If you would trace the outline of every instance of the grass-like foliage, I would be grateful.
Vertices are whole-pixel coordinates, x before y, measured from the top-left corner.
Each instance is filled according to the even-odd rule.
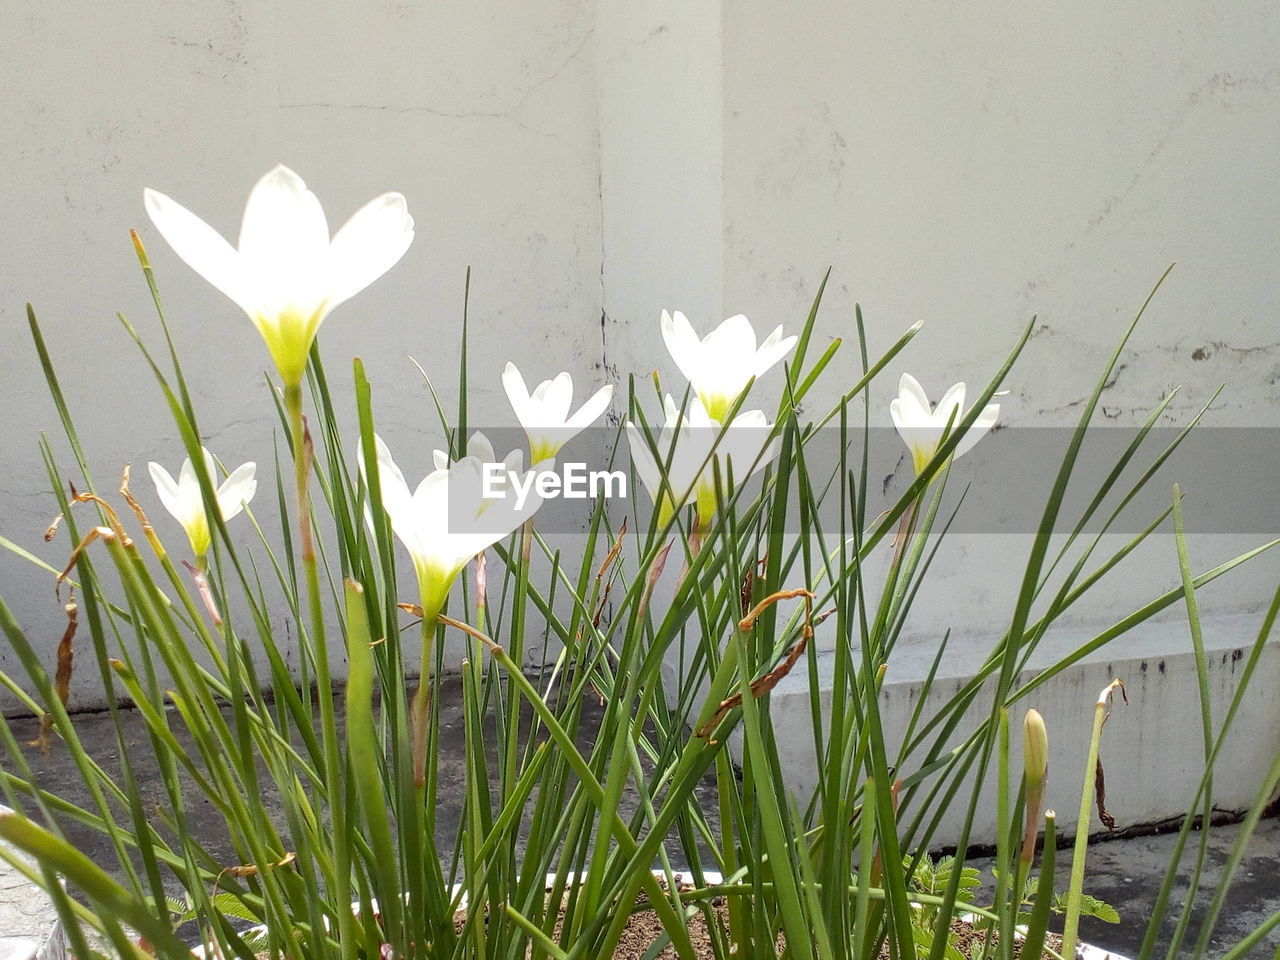
[[[686,352],[691,387],[656,416],[647,378],[630,382],[622,406],[636,470],[652,501],[586,503],[572,556],[538,531],[537,516],[515,516],[491,544],[454,540],[405,506],[406,484],[375,435],[378,406],[360,360],[339,375],[324,366],[314,333],[257,321],[277,363],[281,389],[272,391],[282,449],[245,521],[219,492],[224,471],[201,451],[202,430],[142,243],[136,247],[166,335],[160,350],[120,319],[144,355],[192,465],[170,494],[189,508],[190,557],[142,509],[116,463],[90,468],[34,310],[29,325],[63,430],[40,443],[63,533],[74,547],[59,587],[70,617],[62,668],[52,674],[1,600],[0,622],[23,672],[0,680],[40,720],[43,741],[81,776],[84,801],[42,790],[10,725],[5,725],[1,836],[36,859],[15,862],[53,896],[77,955],[238,957],[600,960],[611,956],[636,905],[655,911],[677,956],[695,960],[688,920],[702,913],[717,958],[773,957],[776,943],[794,960],[954,957],[949,921],[961,913],[993,936],[986,955],[1011,958],[1017,925],[1039,946],[1051,914],[1105,913],[1074,872],[1069,890],[1053,890],[1054,813],[1042,810],[1043,765],[1013,770],[1008,743],[1043,683],[1165,609],[1185,604],[1206,682],[1195,591],[1273,545],[1197,573],[1187,559],[1178,499],[1118,549],[1103,535],[1175,448],[1147,449],[1162,403],[1105,475],[1078,475],[1080,449],[1132,325],[1082,406],[1025,560],[1014,608],[991,611],[995,641],[968,681],[935,711],[917,710],[902,736],[887,737],[879,692],[950,519],[941,508],[951,462],[995,419],[990,406],[1033,329],[1030,322],[970,406],[922,403],[906,382],[895,415],[912,451],[916,479],[886,513],[868,517],[868,490],[878,476],[862,445],[882,372],[915,337],[912,327],[881,358],[868,357],[860,312],[846,344],[812,342],[821,289],[791,344],[772,338],[748,358],[721,344],[705,358]],[[1058,618],[1087,606],[1091,589],[1166,524],[1176,528],[1183,580],[1027,679],[1025,668]],[[438,830],[440,690],[461,684],[466,747],[465,800],[455,835]],[[73,646],[76,669],[97,671],[119,738],[120,770],[87,752],[65,703]],[[438,395],[450,482],[469,460],[466,348],[455,371],[431,369]],[[974,903],[975,876],[961,868],[984,787],[996,782],[998,839],[995,898]],[[1212,768],[1277,614],[1278,593],[1243,666],[1230,710],[1204,725],[1204,779],[1188,796],[1191,815],[1211,810]],[[769,351],[784,354],[785,391],[775,417],[750,416],[763,440],[746,456],[734,430]],[[771,691],[786,675],[812,686],[811,742],[779,743],[771,719]],[[1181,955],[1190,907],[1170,915],[1173,862],[1141,956]],[[811,415],[805,402],[843,348],[860,370],[831,409]],[[185,829],[192,785],[223,827],[234,863]],[[799,749],[817,757],[817,789],[797,797],[784,778],[782,757]],[[103,834],[113,858],[94,864],[67,839],[70,828]],[[812,442],[839,434],[839,464],[811,469]],[[740,383],[709,383],[702,362],[739,363]],[[1279,754],[1242,831],[1242,844],[1280,776]],[[1201,955],[1241,851],[1237,849],[1194,951]],[[1062,516],[1068,485],[1095,491],[1079,516]],[[334,412],[354,398],[360,437],[344,436]],[[149,756],[125,747],[133,716],[145,725]],[[402,597],[396,574],[411,558],[419,594]],[[278,512],[283,540],[259,527],[253,508]],[[663,326],[673,350],[692,351],[677,318]],[[832,649],[822,678],[813,633],[820,623]],[[960,835],[938,835],[944,813],[964,810]],[[465,642],[465,660],[445,662],[445,633]],[[520,401],[535,420],[548,394],[535,390]],[[530,441],[540,460],[559,434],[539,434]],[[697,789],[713,780],[716,809],[703,809]],[[959,858],[935,862],[927,852],[947,842]],[[288,642],[271,625],[279,615],[293,622]],[[595,704],[599,729],[584,730],[586,704]],[[1087,789],[1085,770],[1055,773]],[[158,776],[160,803],[140,779]],[[1041,735],[1028,720],[1028,756]]]

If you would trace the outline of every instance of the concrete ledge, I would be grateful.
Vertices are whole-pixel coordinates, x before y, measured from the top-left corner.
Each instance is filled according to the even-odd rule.
[[[1185,619],[1142,625],[1062,672],[1017,702],[1011,710],[1012,769],[1021,770],[1021,717],[1031,706],[1043,713],[1050,737],[1050,779],[1044,803],[1057,812],[1060,836],[1075,833],[1093,709],[1099,692],[1116,676],[1125,682],[1129,705],[1117,698],[1103,734],[1100,753],[1105,772],[1107,806],[1118,828],[1168,819],[1187,813],[1203,770],[1203,740],[1194,656]],[[1215,768],[1214,799],[1218,810],[1247,809],[1273,756],[1280,710],[1280,640],[1268,643]],[[807,797],[817,784],[807,675],[798,669],[773,691],[771,712],[779,743],[795,745],[783,759],[783,770],[797,796]],[[1204,624],[1212,714],[1216,733],[1227,710],[1263,615],[1226,617]],[[896,757],[937,648],[904,638],[891,658],[880,700],[891,764]],[[922,725],[961,688],[996,643],[995,636],[953,638],[923,709]],[[1020,686],[1097,633],[1082,628],[1051,632],[1016,684]],[[980,795],[971,843],[994,843],[995,790],[989,785]],[[957,840],[971,790],[967,784],[943,819],[934,842],[943,846]],[[981,692],[947,748],[962,742],[990,712],[993,683]],[[819,653],[823,677],[830,677],[833,653]],[[909,773],[919,767],[924,752],[903,762],[902,771]],[[823,685],[823,716],[830,716],[831,688]],[[1090,831],[1103,830],[1095,809]]]
[[[6,861],[0,858],[0,960],[66,960],[68,953],[66,940],[54,906],[44,891]],[[9,808],[0,806],[0,812],[9,812]],[[7,847],[6,852],[13,853],[12,848]]]

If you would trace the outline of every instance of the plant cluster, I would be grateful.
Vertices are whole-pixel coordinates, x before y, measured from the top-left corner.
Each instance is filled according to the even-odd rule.
[[[571,552],[538,531],[539,494],[516,495],[615,400],[608,385],[577,405],[568,372],[530,388],[513,364],[501,379],[529,445],[503,456],[469,423],[465,315],[453,410],[431,389],[445,439],[429,475],[411,484],[376,429],[376,401],[360,359],[341,377],[326,370],[315,336],[328,313],[394,266],[413,239],[413,222],[399,193],[373,199],[331,237],[320,204],[294,172],[279,166],[252,190],[236,249],[169,197],[147,190],[145,205],[158,231],[187,263],[242,308],[262,335],[275,368],[273,403],[284,448],[271,472],[248,462],[228,472],[209,451],[142,241],[134,242],[162,324],[166,349],[157,353],[120,317],[150,367],[188,457],[176,477],[151,463],[156,498],[187,535],[182,548],[140,490],[95,479],[33,310],[29,324],[67,441],[40,445],[72,554],[56,577],[69,621],[54,676],[1,600],[0,621],[26,676],[0,680],[41,721],[41,740],[77,769],[89,800],[80,803],[43,789],[11,724],[0,725],[7,753],[0,835],[37,859],[15,862],[52,895],[77,955],[208,957],[600,960],[611,956],[635,910],[656,912],[665,932],[655,947],[695,960],[689,920],[701,914],[714,956],[826,960],[955,956],[950,921],[967,914],[991,956],[1012,957],[1018,927],[1038,951],[1052,910],[1063,910],[1070,953],[1080,912],[1103,912],[1081,890],[1092,786],[1087,781],[1070,888],[1054,890],[1055,814],[1043,809],[1049,734],[1031,706],[1043,684],[1158,612],[1184,603],[1201,654],[1195,591],[1270,547],[1271,543],[1196,575],[1186,556],[1179,498],[1116,549],[1104,535],[1198,420],[1154,453],[1146,442],[1169,401],[1160,404],[1104,476],[1078,476],[1079,449],[1132,325],[1082,406],[1025,562],[1017,600],[969,681],[937,707],[924,705],[949,638],[937,638],[933,670],[903,735],[887,736],[879,691],[953,515],[941,510],[951,464],[997,422],[999,390],[1033,329],[1030,323],[983,388],[951,387],[935,407],[917,380],[904,374],[889,413],[909,450],[915,477],[888,512],[867,515],[877,468],[858,439],[878,417],[880,376],[918,334],[912,326],[879,358],[869,358],[859,311],[852,362],[813,341],[822,290],[793,336],[778,328],[761,342],[742,315],[700,338],[684,315],[662,313],[660,332],[688,386],[651,397],[645,379],[629,378],[614,440],[649,499],[588,502]],[[1025,680],[1027,663],[1055,623],[1172,517],[1182,556],[1182,581]],[[86,751],[66,706],[72,659],[98,672],[120,743],[119,769]],[[460,689],[466,747],[461,820],[452,832],[439,824],[441,694]],[[1191,813],[1210,810],[1213,765],[1280,606],[1279,592],[1244,663],[1230,712],[1211,723],[1202,655],[1205,777],[1189,795]],[[995,783],[997,840],[994,898],[978,907],[963,861],[985,786]],[[807,680],[812,697],[809,742],[779,742],[769,693],[787,677]],[[126,701],[142,720],[164,798],[157,808],[143,797],[144,761],[125,747]],[[233,862],[186,829],[191,784],[221,821]],[[806,750],[816,761],[817,788],[805,797],[788,790],[783,761]],[[772,371],[784,384],[776,412],[747,406],[756,379]],[[86,828],[108,839],[114,862],[93,863],[71,839]],[[840,384],[838,401],[818,417],[802,404],[822,378]],[[1142,957],[1154,956],[1179,862],[1173,862]],[[1062,516],[1069,482],[1094,490],[1079,516]],[[266,500],[290,534],[273,540],[253,514]],[[1010,714],[1025,715],[1022,775],[1010,749]],[[836,464],[818,468],[812,444],[836,431]],[[300,660],[271,623],[281,609],[293,624]],[[1266,775],[1246,833],[1280,776],[1280,761]],[[965,810],[959,837],[938,835],[944,813]],[[351,396],[359,419],[353,436],[334,412]],[[1227,887],[1224,880],[1195,950],[1202,954]],[[447,661],[443,636],[454,632],[466,647],[462,661]],[[417,594],[402,596],[398,572],[409,559]],[[928,850],[955,841],[959,859],[933,862]],[[1167,951],[1179,952],[1190,914],[1184,909]],[[713,781],[715,810],[703,809],[698,789]],[[487,464],[507,482],[485,489]]]

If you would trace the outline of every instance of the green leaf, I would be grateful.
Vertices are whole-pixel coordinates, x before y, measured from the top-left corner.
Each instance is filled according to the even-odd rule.
[[[1080,915],[1095,918],[1110,923],[1120,923],[1120,916],[1113,906],[1087,893],[1082,893],[1080,899]],[[1053,912],[1062,913],[1066,911],[1066,896],[1062,894],[1055,894]]]

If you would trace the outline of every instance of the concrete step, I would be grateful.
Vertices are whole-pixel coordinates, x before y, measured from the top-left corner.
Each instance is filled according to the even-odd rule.
[[[0,856],[0,960],[66,960],[67,954],[66,943],[55,908],[47,895],[8,860]],[[26,864],[31,861],[7,846],[4,855],[21,858]],[[0,813],[8,812],[8,808],[0,806]]]
[[[1205,766],[1195,661],[1186,620],[1170,619],[1134,629],[1035,689],[1010,707],[1012,770],[1021,771],[1021,722],[1027,708],[1035,707],[1045,718],[1050,740],[1050,772],[1045,804],[1056,811],[1059,834],[1074,835],[1095,704],[1100,691],[1116,677],[1124,681],[1128,705],[1117,694],[1102,736],[1100,755],[1105,771],[1106,802],[1118,830],[1186,814]],[[1280,637],[1267,645],[1215,769],[1214,802],[1219,811],[1247,809],[1280,744]],[[809,682],[802,663],[773,690],[771,713],[779,744],[789,744],[782,766],[797,797],[808,798],[817,783]],[[937,649],[931,641],[903,637],[890,658],[880,702],[890,763],[894,763]],[[1262,619],[1259,615],[1228,617],[1204,624],[1212,718],[1215,732],[1227,710]],[[925,703],[921,723],[929,719],[968,682],[999,639],[995,636],[953,637]],[[1078,628],[1051,632],[1014,685],[1016,689],[1097,633]],[[971,843],[984,844],[995,842],[995,760],[979,797]],[[945,814],[934,842],[943,846],[956,843],[970,795],[969,782]],[[987,683],[946,748],[960,744],[990,713],[994,683]],[[834,652],[819,653],[822,716],[829,717]],[[905,776],[920,768],[923,752],[903,760],[899,772]],[[1094,809],[1090,831],[1105,830]]]

